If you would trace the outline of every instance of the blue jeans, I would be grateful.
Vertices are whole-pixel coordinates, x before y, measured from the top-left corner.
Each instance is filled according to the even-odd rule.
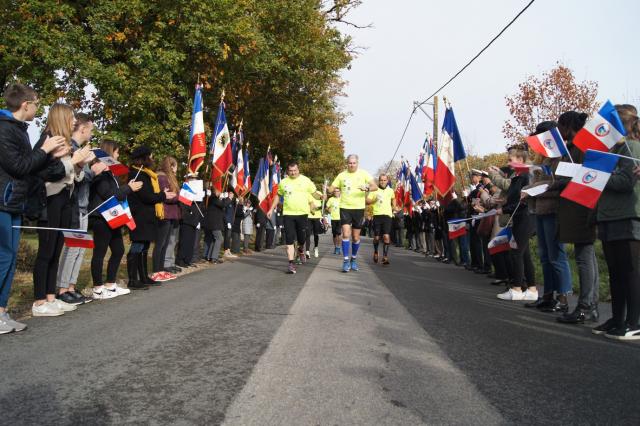
[[[538,244],[538,252],[543,271],[544,285],[544,294],[549,294],[555,292],[565,295],[571,293],[572,289],[572,280],[570,268],[564,246],[564,244],[558,242],[556,234],[557,228],[557,219],[555,214],[547,215],[536,215],[536,221]]]
[[[4,212],[0,212],[0,308],[7,308],[9,297],[12,283],[16,267],[16,258],[19,244],[20,230],[12,228],[12,226],[21,226],[21,216]]]

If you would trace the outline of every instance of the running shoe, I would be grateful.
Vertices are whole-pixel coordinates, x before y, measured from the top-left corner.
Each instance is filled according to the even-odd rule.
[[[355,271],[359,271],[359,269],[357,261],[355,258],[352,258],[351,261],[351,270]]]
[[[340,255],[341,253],[341,248],[339,247],[335,247],[334,251],[334,255]]]
[[[347,259],[346,258],[343,262],[343,264],[342,271],[346,273],[351,269],[351,262]]]
[[[296,271],[296,267],[293,263],[289,263],[287,273],[290,274],[294,274],[298,271]]]
[[[315,247],[314,250],[314,257],[317,258],[319,257],[319,252],[318,247]]]
[[[306,259],[310,259],[311,257],[310,252],[308,251],[305,252]]]

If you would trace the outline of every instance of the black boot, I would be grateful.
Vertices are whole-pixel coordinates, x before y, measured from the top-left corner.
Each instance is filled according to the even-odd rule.
[[[138,279],[138,255],[136,254],[128,253],[127,258],[128,288],[132,290],[147,290],[149,287],[143,283]]]
[[[525,304],[524,306],[528,308],[536,308],[541,310],[548,307],[552,305],[555,300],[553,296],[553,292],[548,294],[544,294],[542,298],[538,298],[538,300],[536,301],[530,302]]]
[[[140,277],[141,282],[149,286],[161,286],[161,283],[157,281],[151,279],[148,274],[147,251],[144,251],[138,254],[138,269]]]
[[[599,318],[599,313],[596,305],[589,306],[582,304],[578,304],[575,309],[572,313],[567,313],[559,317],[557,317],[557,321],[566,324],[582,324],[586,322],[597,322]]]

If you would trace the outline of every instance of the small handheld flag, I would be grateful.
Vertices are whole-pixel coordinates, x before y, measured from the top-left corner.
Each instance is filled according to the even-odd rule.
[[[572,179],[560,195],[565,198],[592,209],[595,207],[611,175],[617,164],[619,157],[614,155],[593,150],[587,150],[582,167]]]
[[[626,135],[626,131],[617,111],[611,102],[607,101],[596,114],[595,116],[588,120],[583,128],[577,132],[573,141],[574,145],[584,152],[590,149],[606,152],[618,142]]]
[[[185,182],[182,186],[180,191],[178,201],[188,206],[191,206],[196,197],[195,193],[187,183]]]
[[[489,242],[488,247],[489,253],[492,255],[503,252],[508,251],[511,249],[517,249],[517,244],[512,234],[512,231],[510,227],[505,227]]]
[[[526,140],[530,148],[535,152],[549,158],[558,158],[564,156],[569,156],[569,153],[560,133],[557,127],[555,127],[550,130],[539,134],[527,137]]]
[[[116,160],[111,156],[101,149],[96,148],[92,150],[98,160],[105,164],[107,166],[114,176],[119,176],[124,175],[129,173],[129,168],[124,165]]]
[[[93,238],[90,234],[86,232],[74,231],[75,232],[67,231],[63,231],[64,240],[64,244],[68,247],[87,248],[94,248],[94,242]]]
[[[455,239],[462,236],[466,235],[466,222],[460,222],[458,223],[448,223],[449,239]]]
[[[121,204],[128,218],[128,223],[127,221],[126,225],[129,229],[131,231],[135,230],[137,226],[131,211],[127,200],[125,199]]]
[[[113,196],[109,199],[98,209],[99,211],[112,229],[116,229],[126,224],[130,221],[123,207],[114,196]]]

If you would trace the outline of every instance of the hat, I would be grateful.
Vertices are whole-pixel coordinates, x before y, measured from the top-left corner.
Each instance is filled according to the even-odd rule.
[[[477,169],[471,169],[470,174],[470,176],[482,176],[482,171],[481,171]]]
[[[186,174],[185,178],[197,178],[199,174],[191,172]]]
[[[129,157],[133,160],[143,158],[150,156],[152,152],[151,151],[147,146],[140,146],[136,148],[135,148]]]
[[[482,170],[481,173],[482,177],[489,177],[489,173],[486,171]]]

